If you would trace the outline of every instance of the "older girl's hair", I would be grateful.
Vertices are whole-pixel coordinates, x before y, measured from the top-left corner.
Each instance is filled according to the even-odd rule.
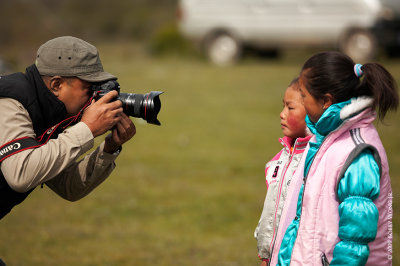
[[[399,98],[397,90],[397,86],[392,76],[384,67],[377,63],[367,63],[361,66],[361,71],[362,75],[360,78],[360,73],[355,74],[354,66],[355,64],[351,58],[340,52],[331,51],[318,53],[313,56],[305,62],[301,72],[301,77],[304,84],[309,93],[314,97],[318,99],[323,98],[325,94],[330,93],[333,97],[335,102],[342,102],[358,96],[369,96],[373,98],[372,108],[377,109],[379,119],[383,120],[388,110],[396,110],[399,103]]]

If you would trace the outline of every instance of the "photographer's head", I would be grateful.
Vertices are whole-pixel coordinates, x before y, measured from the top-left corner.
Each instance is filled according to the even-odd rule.
[[[113,75],[104,71],[99,55],[98,51],[96,47],[80,39],[70,36],[64,36],[50,40],[45,43],[38,49],[35,64],[46,85],[55,96],[64,103],[69,115],[74,115],[78,113],[91,96],[91,83],[100,83],[109,80],[118,79]]]
[[[46,85],[49,89],[58,99],[64,103],[68,115],[72,116],[78,114],[79,112],[84,106],[88,101],[93,94],[92,88],[92,84],[88,82],[75,77],[71,77],[53,76],[54,77],[47,76],[43,76],[43,80]]]

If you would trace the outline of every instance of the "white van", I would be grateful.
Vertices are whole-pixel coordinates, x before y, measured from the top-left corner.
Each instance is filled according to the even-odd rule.
[[[360,62],[370,59],[376,54],[378,43],[373,30],[377,22],[384,15],[390,16],[390,10],[385,9],[379,0],[179,0],[179,26],[183,35],[200,43],[211,60],[216,64],[223,65],[235,62],[240,56],[243,47],[248,46],[256,48],[270,48],[274,49],[296,47],[329,47],[338,48],[355,60]]]

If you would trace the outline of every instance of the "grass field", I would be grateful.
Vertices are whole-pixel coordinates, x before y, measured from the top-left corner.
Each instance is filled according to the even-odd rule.
[[[281,135],[279,120],[284,90],[309,54],[297,54],[286,56],[282,59],[258,60],[249,58],[240,65],[226,68],[215,67],[201,60],[169,58],[155,60],[141,55],[139,51],[126,46],[118,48],[104,45],[100,50],[106,70],[117,75],[124,92],[144,93],[154,89],[166,92],[161,96],[162,107],[159,117],[162,127],[146,124],[136,118],[137,134],[131,142],[125,145],[117,163],[118,167],[111,177],[86,198],[74,203],[62,200],[47,188],[37,188],[24,203],[14,209],[10,214],[0,221],[0,257],[9,265],[229,265],[258,265],[256,242],[252,236],[260,214],[266,190],[264,179],[264,165],[281,147],[277,140]],[[394,193],[394,247],[394,265],[400,265],[400,260],[396,255],[400,250],[399,227],[400,164],[399,113],[389,116],[385,123],[377,125],[388,154]],[[400,82],[400,61],[394,60],[381,61]]]

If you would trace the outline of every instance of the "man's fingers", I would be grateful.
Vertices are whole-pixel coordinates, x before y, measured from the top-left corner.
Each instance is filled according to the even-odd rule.
[[[121,145],[130,139],[136,134],[136,130],[135,126],[128,116],[124,113],[120,113],[120,119],[121,119],[115,126],[113,130],[113,138],[114,142],[120,145]]]
[[[121,107],[117,108],[109,108],[111,109],[107,111],[111,114],[110,115],[114,116],[118,116],[120,121],[122,119],[121,115],[123,114],[123,108]]]
[[[120,145],[121,141],[117,130],[115,128],[113,131],[112,129],[113,138],[115,142],[116,143]]]
[[[123,127],[128,128],[129,128],[129,127],[131,123],[131,121],[129,117],[124,113],[121,114],[121,119],[120,123],[121,122]]]

